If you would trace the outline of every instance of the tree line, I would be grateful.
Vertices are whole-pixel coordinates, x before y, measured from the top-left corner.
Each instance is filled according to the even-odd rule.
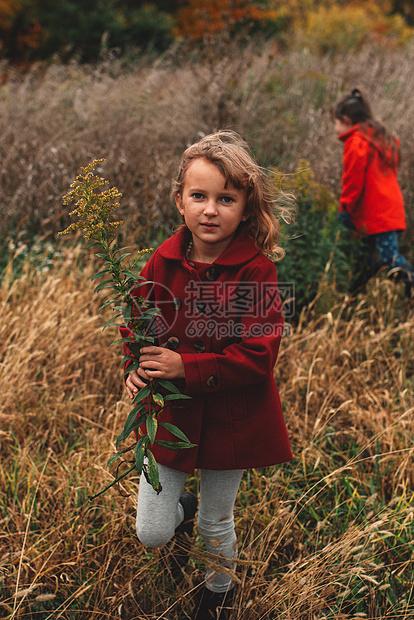
[[[116,50],[120,55],[132,52],[164,51],[178,38],[196,42],[207,36],[213,36],[224,31],[231,35],[241,31],[249,33],[258,32],[265,36],[281,37],[281,33],[289,29],[299,21],[303,22],[310,13],[324,7],[357,5],[372,13],[379,12],[383,15],[401,15],[408,25],[414,25],[414,6],[409,0],[308,0],[304,2],[297,0],[152,0],[147,2],[133,0],[0,0],[0,58],[15,64],[25,65],[37,60],[43,60],[57,57],[64,62],[74,58],[81,62],[92,62],[98,60],[104,49]]]

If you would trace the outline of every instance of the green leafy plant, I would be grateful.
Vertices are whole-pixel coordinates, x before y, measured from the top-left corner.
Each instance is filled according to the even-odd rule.
[[[349,275],[352,269],[350,248],[353,242],[344,226],[338,220],[338,204],[328,187],[315,181],[309,162],[301,159],[294,174],[287,176],[274,169],[274,181],[283,191],[294,195],[297,207],[297,212],[294,223],[289,226],[284,243],[286,255],[278,265],[279,282],[293,282],[295,286],[295,310],[297,315],[317,297],[320,304],[330,306],[336,294],[346,292],[349,286]]]
[[[104,267],[93,275],[92,280],[105,278],[95,286],[94,292],[106,291],[110,293],[109,297],[101,307],[100,311],[112,305],[115,315],[105,323],[104,327],[126,325],[130,327],[131,336],[115,340],[112,344],[126,344],[130,353],[124,356],[121,362],[122,367],[129,361],[128,367],[124,375],[138,368],[141,347],[154,343],[154,338],[148,334],[148,327],[159,313],[158,308],[148,307],[148,303],[144,298],[137,295],[137,289],[148,284],[148,280],[138,274],[140,258],[152,249],[141,250],[132,258],[128,247],[119,247],[114,232],[123,222],[111,220],[113,211],[120,206],[118,200],[121,196],[117,188],[103,189],[109,182],[93,173],[96,167],[104,159],[95,159],[87,166],[81,168],[82,172],[71,185],[71,190],[62,198],[65,206],[76,200],[76,208],[69,214],[79,218],[58,234],[66,234],[79,229],[89,242],[87,248],[96,247],[101,250],[95,254],[104,262]],[[159,479],[158,465],[151,448],[155,443],[174,450],[193,447],[187,437],[176,426],[162,421],[161,414],[168,402],[173,400],[191,398],[182,394],[174,384],[165,380],[153,380],[138,392],[132,401],[133,406],[116,441],[116,448],[135,431],[136,443],[120,450],[108,460],[108,466],[128,452],[134,449],[134,461],[131,467],[91,499],[101,494],[135,469],[144,474],[147,480],[158,494],[162,489]],[[162,426],[180,440],[172,442],[156,439],[158,426]]]

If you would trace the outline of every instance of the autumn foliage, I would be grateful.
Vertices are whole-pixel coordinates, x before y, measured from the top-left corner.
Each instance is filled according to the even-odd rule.
[[[194,39],[202,39],[204,35],[212,35],[225,31],[232,31],[236,28],[244,25],[257,23],[262,24],[276,19],[278,13],[274,10],[269,10],[255,4],[248,0],[196,0],[188,0],[190,1],[177,12],[177,23],[176,34]]]
[[[154,0],[138,3],[134,0],[66,0],[0,0],[0,59],[23,65],[36,61],[58,57],[65,62],[72,58],[84,62],[93,62],[103,57],[108,52],[129,57],[149,51],[161,52],[169,48],[174,41],[193,43],[225,34],[232,37],[241,33],[251,36],[257,34],[274,39],[285,48],[305,45],[323,53],[328,49],[337,52],[362,43],[368,38],[382,44],[384,39],[402,44],[411,36],[414,23],[414,9],[411,2],[404,0]]]
[[[27,10],[30,4],[27,0],[0,0],[0,54],[14,58],[27,55],[30,50],[38,48],[42,40],[46,34],[43,28],[37,19],[27,19]]]

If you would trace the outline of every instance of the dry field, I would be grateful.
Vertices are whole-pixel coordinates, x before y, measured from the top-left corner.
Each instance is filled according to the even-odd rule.
[[[414,619],[413,383],[414,379],[413,334],[414,314],[388,279],[375,280],[364,298],[344,302],[324,316],[313,316],[309,309],[283,343],[276,374],[295,457],[292,463],[272,469],[246,472],[235,509],[241,559],[235,576],[239,584],[236,617],[245,620],[355,620],[359,618]],[[201,541],[197,538],[183,581],[175,586],[158,555],[139,545],[134,532],[134,515],[138,480],[132,478],[90,503],[88,496],[100,490],[116,472],[105,468],[128,408],[118,365],[121,352],[107,347],[114,334],[102,332],[102,317],[96,313],[102,301],[91,294],[89,261],[75,247],[64,247],[50,268],[25,262],[20,277],[5,277],[1,288],[0,365],[1,398],[0,539],[0,617],[30,619],[188,619],[191,600],[201,580],[205,558]],[[189,488],[197,488],[196,476],[188,481]]]
[[[76,171],[94,158],[105,157],[104,175],[123,192],[123,213],[129,224],[128,236],[146,245],[164,237],[175,220],[169,197],[171,179],[174,175],[183,149],[200,135],[224,127],[236,129],[248,140],[261,164],[276,166],[283,172],[293,172],[301,158],[309,161],[319,182],[326,183],[337,194],[341,172],[341,146],[335,137],[330,111],[338,97],[356,85],[366,88],[376,114],[401,138],[402,158],[400,178],[407,205],[412,239],[414,191],[414,146],[411,138],[414,115],[412,93],[414,89],[414,45],[404,49],[372,48],[342,56],[316,56],[305,50],[283,55],[267,44],[258,49],[246,44],[244,48],[228,46],[193,56],[174,49],[158,61],[125,68],[116,60],[93,67],[51,65],[34,67],[30,73],[20,76],[9,71],[6,82],[0,87],[0,235],[17,226],[35,234],[51,234],[64,227],[66,221],[60,201]]]
[[[260,162],[291,173],[301,158],[309,160],[317,178],[337,193],[341,169],[341,150],[332,130],[330,107],[341,92],[357,84],[367,88],[378,115],[400,136],[402,144],[401,182],[407,204],[409,229],[402,241],[410,254],[414,221],[413,70],[414,50],[366,50],[340,57],[316,57],[305,50],[283,56],[269,46],[256,49],[247,46],[242,53],[233,49],[191,58],[173,50],[157,62],[124,68],[117,59],[94,67],[41,65],[22,77],[10,71],[0,90],[0,265],[7,263],[0,286],[0,618],[30,620],[186,620],[207,559],[198,536],[182,581],[176,585],[158,555],[142,547],[135,537],[134,518],[138,480],[133,477],[91,502],[87,498],[113,479],[116,470],[105,467],[129,409],[119,369],[120,351],[108,347],[115,334],[102,331],[103,317],[97,313],[103,300],[92,294],[90,259],[75,245],[57,243],[55,233],[68,223],[60,200],[80,167],[96,157],[106,157],[102,173],[124,193],[122,205],[127,242],[137,240],[141,247],[161,242],[176,221],[169,198],[170,183],[183,148],[198,135],[224,126],[238,130],[249,140]],[[278,468],[245,472],[235,512],[239,540],[238,589],[235,617],[241,620],[414,620],[414,395],[414,313],[398,288],[381,276],[370,284],[365,294],[351,300],[333,295],[332,308],[308,307],[283,343],[275,371],[294,453],[294,461]],[[197,476],[188,479],[188,488],[198,488]]]

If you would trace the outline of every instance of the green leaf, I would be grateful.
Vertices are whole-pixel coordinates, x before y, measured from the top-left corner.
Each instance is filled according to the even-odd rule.
[[[117,459],[122,456],[123,456],[124,452],[123,451],[119,451],[121,452],[118,452],[114,455],[110,457],[108,461],[106,466],[108,467]]]
[[[119,365],[119,367],[123,367],[126,362],[130,360],[136,360],[135,356],[129,355],[125,355],[122,359]],[[131,372],[128,367],[128,373]]]
[[[139,367],[139,363],[132,363],[125,371],[122,375],[122,377],[128,374],[134,370],[137,370]]]
[[[132,401],[132,404],[136,405],[141,404],[141,400],[140,392],[136,393]],[[148,407],[148,403],[142,403],[145,407]]]
[[[126,253],[116,259],[117,264],[119,264],[127,257],[131,255],[131,252],[127,253]]]
[[[196,447],[196,444],[187,443],[183,442],[175,442],[160,440],[155,440],[154,443],[162,446],[169,449],[173,450],[177,450],[189,448]]]
[[[102,244],[100,242],[96,241],[92,242],[89,242],[86,247],[87,249],[97,246],[101,246],[102,248]]]
[[[114,284],[112,279],[108,279],[100,283],[94,288],[94,292],[98,292],[104,288],[115,288]]]
[[[119,452],[120,453],[117,453],[111,457],[110,458],[108,461],[106,466],[109,467],[110,467],[111,464],[123,454]]]
[[[153,399],[156,404],[161,407],[164,407],[164,398],[161,394],[157,393],[153,395]]]
[[[138,283],[136,282],[137,276],[138,278],[137,272],[135,272],[130,269],[122,269],[122,274],[123,276],[131,278],[133,281],[133,288],[137,288],[146,284],[146,282]]]
[[[98,272],[92,276],[91,281],[92,281],[100,277],[106,273],[110,273],[110,268],[106,268]]]
[[[140,414],[145,415],[144,408],[145,410],[146,404],[140,402],[131,408],[131,409],[125,421],[124,426],[124,430],[128,428],[138,417]],[[145,417],[144,420],[145,422]]]
[[[118,313],[113,317],[103,326],[102,331],[103,331],[109,326],[114,324],[119,326],[123,325],[120,323],[116,324],[115,322],[118,317],[122,315],[122,313]]]
[[[132,315],[132,310],[131,306],[128,305],[128,306],[124,308],[122,312],[124,319],[125,323],[128,324],[131,319]]]
[[[127,250],[129,250],[131,246],[123,246],[125,247],[117,248],[113,253],[114,256],[122,251]]]
[[[144,318],[156,316],[160,313],[160,310],[157,308],[147,308],[143,310],[142,309],[140,316],[140,318]]]
[[[141,424],[145,422],[146,417],[145,413],[139,416],[139,412],[135,412],[134,410],[130,412],[128,417],[123,430],[118,436],[116,440],[116,448],[118,449],[120,443],[126,439],[130,434],[133,430],[137,430]]]
[[[131,295],[134,290],[139,288],[148,284],[153,284],[153,282],[149,281],[144,278],[140,276],[135,272],[128,269],[124,269],[126,270],[122,270],[122,273],[127,276],[128,276],[133,279],[133,286],[131,292],[130,290],[130,295],[135,297],[135,295]],[[141,282],[137,282],[138,278],[139,279],[143,280]]]
[[[157,463],[154,456],[150,450],[147,450],[148,466],[148,478],[150,483],[155,490],[159,490],[159,472]]]
[[[169,423],[163,422],[159,422],[159,425],[164,427],[165,428],[172,434],[181,439],[187,443],[190,443],[189,439],[186,436],[183,432],[174,425]]]
[[[141,399],[142,400],[147,397],[150,393],[151,389],[151,387],[148,383],[146,386],[139,391],[139,395]]]
[[[112,304],[116,303],[119,301],[119,297],[118,297],[108,300],[99,308],[98,313],[99,313],[108,306]]]
[[[112,342],[109,346],[109,348],[117,344],[123,343],[127,343],[131,344],[131,342],[130,338],[121,338]]]
[[[148,443],[148,436],[143,436],[138,442],[135,448],[134,453],[135,461],[135,465],[139,473],[141,474],[145,456],[146,450]]]
[[[127,429],[130,425],[137,417],[141,412],[145,410],[145,409],[147,405],[148,404],[140,402],[135,405],[131,410],[128,415],[124,425],[124,429]],[[145,422],[145,417],[144,420]]]
[[[147,431],[151,444],[153,444],[155,439],[158,424],[156,418],[152,416],[154,415],[149,415],[146,420],[146,425]]]
[[[172,394],[169,394],[164,397],[164,401],[176,400],[187,399],[191,399],[191,397],[187,395],[176,393]]]
[[[118,436],[116,439],[116,449],[118,449],[121,443],[134,431],[138,431],[139,427],[142,425],[145,420],[145,417],[140,417],[134,424],[129,427],[128,432],[124,429]]]
[[[180,391],[177,386],[176,386],[171,382],[167,380],[160,379],[156,379],[156,383],[160,385],[166,389],[170,392],[172,392],[178,394],[180,393]]]
[[[115,306],[114,304],[113,310],[116,311],[116,310],[121,313],[123,314],[124,312],[124,307],[123,305],[119,305]]]
[[[148,346],[148,344],[150,344],[154,343],[154,338],[148,335],[143,335],[135,334],[135,339],[138,344],[142,347],[143,346]]]

